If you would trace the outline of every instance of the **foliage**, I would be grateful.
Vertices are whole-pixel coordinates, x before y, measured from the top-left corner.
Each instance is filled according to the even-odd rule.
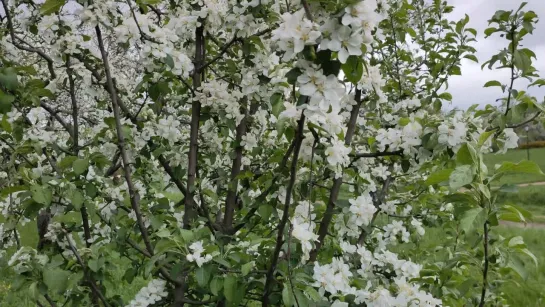
[[[509,150],[503,154],[488,154],[484,156],[484,161],[488,169],[493,170],[505,161],[516,163],[527,160],[529,155],[530,161],[535,162],[541,169],[545,169],[545,161],[541,158],[545,153],[545,149],[537,148],[535,149],[530,149],[528,154],[528,150],[516,150],[518,149]],[[545,181],[545,176],[540,174],[530,174],[518,173],[501,179],[495,184],[499,185],[508,184],[520,184]]]
[[[505,302],[499,287],[506,276],[527,277],[527,267],[538,262],[520,237],[503,237],[494,230],[501,220],[526,222],[532,215],[520,207],[496,203],[499,190],[490,187],[513,174],[544,175],[533,161],[507,162],[495,169],[485,167],[484,153],[517,148],[518,138],[513,129],[542,118],[543,103],[514,86],[519,77],[533,80],[532,86],[543,85],[532,64],[535,54],[521,43],[533,30],[537,17],[533,11],[497,11],[484,34],[504,37],[509,45],[482,65],[510,73],[510,85],[491,80],[485,86],[499,86],[504,94],[503,105],[442,113],[442,104],[453,99],[447,90],[449,76],[461,74],[461,59],[474,60],[476,30],[467,27],[469,16],[454,22],[447,18],[453,7],[440,0],[288,1],[93,1],[48,0],[43,3],[1,0],[3,7],[0,59],[1,195],[0,254],[16,277],[12,289],[24,292],[38,304],[77,306],[180,306],[184,305],[247,306],[347,306],[351,305],[386,306],[463,306]],[[398,244],[417,243],[427,227],[440,225],[450,231],[445,259],[413,261],[429,249],[396,250]],[[130,284],[143,279],[148,281],[130,300],[108,286],[119,280],[116,269],[126,262],[123,280]],[[37,248],[23,244],[17,228],[29,222],[37,223]]]

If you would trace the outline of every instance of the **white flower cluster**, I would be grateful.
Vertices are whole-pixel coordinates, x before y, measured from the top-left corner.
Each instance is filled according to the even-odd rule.
[[[315,45],[321,34],[318,30],[318,26],[308,19],[304,19],[305,13],[304,9],[301,9],[293,14],[285,13],[281,16],[283,21],[278,28],[272,32],[273,36],[271,40],[278,41],[279,48],[285,52],[282,59],[285,61],[291,60],[294,56],[303,51],[305,45]]]
[[[32,248],[26,246],[22,247],[14,253],[8,262],[8,266],[13,267],[13,269],[16,273],[21,274],[32,270],[35,263],[43,267],[49,260],[48,256],[44,255],[38,254],[36,250]]]
[[[467,125],[461,120],[461,116],[457,115],[458,116],[454,116],[451,122],[442,123],[438,128],[439,136],[438,140],[440,144],[445,144],[452,147],[456,150],[466,139],[467,131],[468,133]]]
[[[315,234],[315,229],[316,225],[313,221],[316,215],[313,212],[313,206],[307,201],[301,201],[296,208],[294,215],[292,219],[292,234],[296,239],[300,241],[302,249],[303,256],[302,257],[302,262],[306,262],[309,258],[309,254],[313,247],[312,243],[318,239],[318,235]]]
[[[405,242],[409,242],[410,233],[409,233],[403,225],[403,221],[397,221],[393,220],[392,223],[384,226],[384,238],[394,244],[397,242],[397,238],[398,234],[400,236],[402,241]]]
[[[350,286],[350,279],[353,275],[348,265],[344,263],[341,258],[333,258],[330,264],[321,265],[317,262],[314,263],[314,270],[313,275],[314,281],[312,286],[319,288],[319,293],[323,296],[327,292],[334,294],[341,294],[346,295],[355,293],[356,289]]]
[[[331,139],[331,145],[326,149],[325,153],[327,156],[327,160],[329,164],[335,172],[337,178],[342,176],[342,171],[343,167],[349,166],[350,160],[349,154],[351,153],[351,148],[346,146],[343,141],[336,139]]]
[[[168,295],[168,293],[166,290],[166,281],[159,279],[154,279],[149,282],[147,286],[142,288],[136,295],[134,299],[130,301],[126,307],[146,307],[152,305]]]
[[[509,149],[517,148],[519,139],[518,135],[516,134],[512,128],[505,128],[503,131],[504,139],[504,143],[503,148],[499,151],[504,153]]]
[[[352,213],[349,218],[350,218],[350,223],[352,223],[358,227],[363,226],[367,226],[371,221],[377,209],[374,205],[371,197],[368,192],[364,194],[359,196],[355,199],[350,199],[349,202],[351,205],[349,209],[350,213]]]
[[[359,56],[362,54],[362,44],[370,44],[373,40],[372,32],[383,18],[385,17],[376,12],[378,6],[376,0],[361,1],[353,5],[346,7],[340,24],[334,19],[328,20],[320,29],[324,37],[320,45],[320,49],[327,49],[337,52],[338,59],[342,63],[346,63],[347,59],[350,55]]]
[[[387,147],[389,151],[394,151],[399,149],[403,149],[407,153],[411,152],[414,147],[422,144],[421,136],[423,132],[423,128],[419,122],[415,120],[413,120],[408,123],[401,129],[392,128],[384,129],[382,128],[378,130],[376,136],[377,146],[380,151],[384,151]]]
[[[203,245],[203,241],[198,241],[193,243],[188,247],[191,249],[192,253],[186,255],[186,259],[190,262],[195,262],[199,268],[200,267],[204,264],[212,260],[213,256],[210,254],[202,255],[204,251]]]

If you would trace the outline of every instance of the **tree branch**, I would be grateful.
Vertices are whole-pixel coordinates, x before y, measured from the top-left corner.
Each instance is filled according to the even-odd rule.
[[[199,100],[194,100],[192,104],[190,131],[190,147],[188,155],[188,165],[187,194],[184,201],[185,209],[183,224],[184,228],[188,229],[195,215],[195,200],[194,202],[195,189],[196,173],[198,165],[198,141],[201,104]],[[204,24],[204,20],[200,20],[201,25],[195,31],[196,38],[195,57],[195,67],[201,67],[205,57]],[[201,68],[193,70],[193,86],[196,91],[201,85],[202,77],[201,72]]]
[[[330,195],[327,206],[322,219],[318,232],[318,240],[316,243],[316,247],[311,252],[309,262],[315,261],[319,251],[324,242],[328,229],[333,217],[333,212],[342,183],[342,174],[340,177],[335,179],[331,188]],[[356,89],[355,99],[357,104],[352,108],[345,138],[345,145],[350,146],[356,129],[356,125],[362,99],[361,97],[362,93],[360,89]]]
[[[487,278],[489,262],[488,259],[488,242],[489,240],[488,235],[489,231],[488,226],[488,222],[487,220],[484,224],[484,238],[483,242],[484,254],[484,261],[483,276],[483,280],[481,296],[479,307],[484,307],[485,303],[486,290],[487,286]]]
[[[131,206],[135,213],[138,225],[146,248],[150,254],[153,254],[153,247],[150,242],[146,226],[145,226],[140,209],[139,202],[139,195],[134,186],[131,176],[131,171],[129,159],[125,147],[125,138],[123,134],[118,103],[117,94],[111,74],[108,60],[102,37],[102,34],[99,26],[94,27],[96,32],[107,81],[107,86],[112,102],[113,113],[114,113],[119,149],[122,160],[125,178],[127,184],[130,197]]]
[[[228,188],[228,192],[226,198],[224,221],[224,229],[231,229],[232,227],[237,195],[238,185],[238,177],[241,170],[241,166],[243,146],[241,145],[242,137],[246,134],[247,128],[247,119],[248,115],[247,99],[243,97],[243,105],[241,108],[244,114],[245,113],[244,117],[236,128],[236,137],[235,144],[236,142],[235,153],[235,157],[232,162],[232,166],[231,170],[230,181]]]
[[[111,306],[109,305],[107,300],[98,288],[89,274],[87,268],[77,250],[71,240],[67,231],[63,229],[65,236],[70,248],[84,272],[85,277],[87,278],[90,286],[92,290],[98,297],[103,304],[103,305],[107,307]]]
[[[293,141],[294,145],[293,156],[290,171],[290,180],[286,190],[286,195],[284,205],[282,218],[277,228],[278,232],[277,236],[275,249],[272,256],[271,264],[267,273],[262,300],[262,306],[267,307],[269,304],[269,297],[271,290],[271,285],[278,262],[279,256],[283,243],[283,232],[289,218],[290,204],[296,179],[298,158],[301,146],[304,136],[304,130],[305,116],[303,112],[298,122],[298,128]]]

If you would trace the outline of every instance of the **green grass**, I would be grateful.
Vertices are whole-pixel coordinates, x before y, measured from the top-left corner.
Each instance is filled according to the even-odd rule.
[[[505,154],[489,154],[484,156],[484,161],[490,171],[495,169],[495,165],[503,163],[505,161],[510,161],[516,163],[527,160],[527,150],[516,149],[507,151]],[[513,184],[545,181],[545,175],[519,174],[511,174],[513,175],[506,176],[500,180],[500,184]],[[539,165],[541,169],[545,171],[545,148],[537,148],[533,149],[530,149],[530,160],[533,161]]]

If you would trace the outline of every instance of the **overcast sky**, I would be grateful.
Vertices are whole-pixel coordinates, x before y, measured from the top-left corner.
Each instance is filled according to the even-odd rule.
[[[448,90],[453,96],[452,106],[444,106],[449,109],[455,107],[466,108],[474,104],[479,104],[483,106],[487,104],[492,104],[503,95],[499,87],[482,88],[488,80],[497,80],[505,84],[510,80],[510,74],[508,70],[501,70],[491,71],[485,67],[482,71],[480,66],[499,50],[507,46],[507,40],[494,35],[485,39],[483,32],[488,26],[488,20],[498,10],[516,10],[523,1],[515,0],[448,0],[456,8],[450,16],[454,21],[464,17],[467,13],[470,17],[469,26],[478,30],[477,42],[473,45],[477,50],[477,56],[481,64],[464,59],[462,63],[462,76],[454,76],[449,80],[450,86]],[[545,79],[545,0],[526,0],[527,4],[523,11],[533,10],[540,17],[541,21],[537,23],[534,35],[526,36],[522,43],[524,47],[531,49],[536,53],[537,58],[534,62],[534,66]],[[534,87],[528,91],[542,102],[545,95],[545,87]],[[520,90],[526,90],[527,82],[522,80],[515,82],[515,87]]]

